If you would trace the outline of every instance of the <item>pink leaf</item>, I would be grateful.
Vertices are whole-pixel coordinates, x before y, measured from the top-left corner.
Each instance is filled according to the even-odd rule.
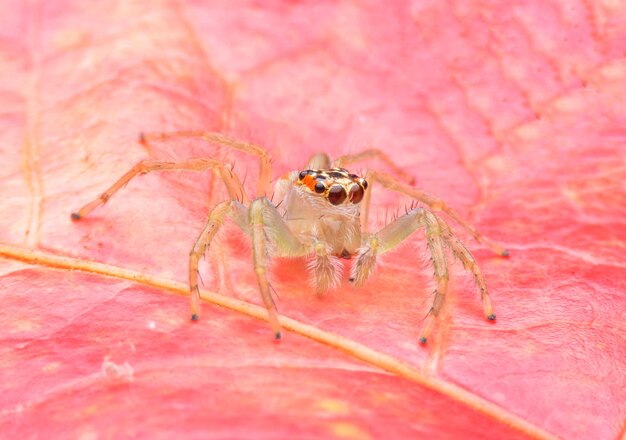
[[[626,350],[624,342],[626,213],[626,118],[625,7],[617,2],[339,2],[32,2],[6,1],[0,8],[0,158],[0,255],[0,432],[11,438],[139,437],[290,438],[508,438],[547,437],[611,439],[624,435]],[[135,179],[106,205],[81,222],[71,223],[69,213],[98,195],[140,159],[207,156],[231,160],[252,195],[257,173],[255,161],[200,142],[182,140],[141,146],[139,133],[192,129],[219,131],[264,145],[274,158],[275,176],[302,166],[313,152],[323,150],[334,156],[373,147],[385,149],[419,187],[446,200],[485,235],[510,247],[512,257],[499,258],[456,228],[484,272],[499,320],[486,322],[472,278],[455,263],[444,312],[427,347],[418,343],[419,330],[431,302],[432,279],[423,234],[416,234],[410,245],[390,254],[364,289],[348,285],[320,297],[308,286],[304,259],[273,261],[271,274],[281,315],[292,318],[283,342],[273,344],[268,324],[252,317],[263,311],[255,282],[248,240],[230,224],[201,267],[206,288],[224,295],[207,297],[235,310],[204,303],[202,319],[195,325],[188,321],[188,299],[166,293],[186,290],[188,254],[212,207],[226,196],[221,184],[209,174],[154,173]],[[410,201],[375,188],[373,221],[379,226]],[[360,171],[388,167],[371,160]]]

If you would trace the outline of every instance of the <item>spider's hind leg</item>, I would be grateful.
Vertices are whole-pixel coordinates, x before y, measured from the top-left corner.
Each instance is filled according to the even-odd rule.
[[[195,171],[200,172],[211,169],[221,176],[232,199],[240,199],[244,204],[249,201],[241,183],[235,174],[222,161],[208,158],[194,158],[174,162],[150,160],[142,160],[134,166],[103,193],[95,199],[85,205],[79,210],[71,213],[71,219],[75,221],[81,219],[98,207],[104,204],[118,191],[136,176],[154,171],[181,170]],[[147,146],[150,141],[165,141],[180,138],[197,138],[213,144],[220,145],[254,156],[258,157],[260,168],[257,189],[257,196],[263,196],[269,194],[272,170],[270,154],[261,147],[257,145],[229,138],[219,133],[204,131],[177,131],[173,132],[140,134],[139,142]]]
[[[383,151],[379,149],[372,148],[353,154],[344,155],[337,158],[334,162],[335,166],[340,167],[346,166],[353,163],[371,159],[377,159],[393,171],[394,175],[398,176],[403,181],[411,185],[415,183],[415,177],[407,173],[397,164]]]
[[[331,158],[325,153],[321,152],[315,154],[311,156],[307,163],[307,169],[319,169],[317,170],[329,169],[331,166]]]
[[[342,167],[366,160],[375,159],[384,164],[393,171],[393,174],[403,181],[410,185],[414,184],[415,178],[406,172],[397,164],[386,153],[379,149],[373,148],[356,153],[344,155],[340,156],[333,161],[333,165],[337,167]],[[369,189],[365,191],[365,195],[361,203],[361,207],[360,223],[362,232],[369,231],[369,214],[371,203],[372,185],[372,181],[367,174]]]
[[[269,153],[261,146],[228,137],[220,133],[207,131],[195,131],[184,130],[162,133],[154,133],[142,134],[139,141],[147,146],[149,141],[165,141],[180,138],[200,139],[211,144],[219,145],[257,157],[259,160],[259,175],[257,185],[257,197],[265,196],[269,195],[270,185],[272,177],[272,159]]]
[[[82,219],[98,207],[104,204],[116,193],[135,177],[149,172],[156,171],[184,170],[200,172],[207,170],[212,170],[222,177],[230,197],[233,199],[241,198],[243,202],[247,200],[247,196],[244,191],[241,183],[235,174],[231,170],[227,168],[223,162],[213,159],[194,158],[173,162],[158,161],[152,160],[143,160],[139,162],[134,166],[98,197],[85,205],[77,211],[71,214],[71,219],[75,221]]]

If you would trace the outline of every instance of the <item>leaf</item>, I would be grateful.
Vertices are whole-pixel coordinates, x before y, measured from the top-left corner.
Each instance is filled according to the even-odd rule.
[[[625,379],[624,309],[625,179],[625,82],[623,6],[615,2],[568,3],[400,2],[357,3],[289,2],[240,3],[198,2],[124,2],[88,5],[66,1],[35,4],[6,1],[0,16],[1,123],[0,215],[0,300],[0,431],[9,438],[181,436],[228,438],[520,437],[615,438],[624,435]],[[245,158],[198,142],[155,143],[147,149],[137,142],[139,133],[192,129],[217,130],[265,145],[274,157],[275,175],[300,167],[313,152],[324,150],[335,156],[373,146],[385,149],[428,192],[439,195],[490,238],[508,244],[513,257],[499,259],[460,232],[484,272],[499,319],[492,325],[484,320],[474,284],[459,264],[453,265],[447,304],[428,347],[418,345],[419,328],[430,303],[431,276],[422,235],[389,256],[369,284],[359,290],[348,285],[319,298],[306,284],[305,260],[274,261],[271,272],[281,314],[296,320],[282,342],[273,344],[267,323],[251,318],[247,303],[260,304],[247,240],[229,225],[201,268],[207,288],[244,302],[239,312],[205,303],[200,323],[188,322],[188,299],[166,294],[185,287],[188,254],[211,209],[225,194],[211,175],[151,174],[138,178],[83,222],[71,223],[69,213],[94,197],[137,162],[147,157],[187,157],[200,154],[229,158],[253,190],[256,166]],[[377,225],[411,201],[374,191]]]

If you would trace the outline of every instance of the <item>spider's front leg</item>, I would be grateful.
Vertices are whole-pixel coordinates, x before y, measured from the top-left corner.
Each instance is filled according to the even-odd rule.
[[[200,309],[200,294],[198,284],[198,262],[208,249],[213,238],[217,233],[227,216],[231,217],[238,226],[252,237],[254,267],[263,301],[268,311],[269,321],[276,339],[281,339],[282,329],[277,317],[276,307],[271,295],[269,282],[267,278],[267,266],[269,254],[268,241],[272,244],[274,253],[281,256],[296,256],[305,254],[308,250],[291,231],[276,208],[266,197],[254,200],[251,204],[249,209],[236,200],[219,203],[212,211],[206,225],[197,240],[190,254],[189,279],[191,294],[191,306],[192,320],[198,320]]]
[[[481,292],[485,316],[490,320],[496,320],[493,311],[486,286],[480,270],[471,254],[461,242],[454,236],[446,223],[429,210],[422,208],[416,208],[383,228],[377,233],[369,236],[360,250],[356,262],[353,266],[350,280],[359,286],[370,276],[377,262],[378,256],[396,247],[418,229],[424,227],[426,231],[429,250],[431,254],[437,282],[437,286],[434,293],[435,297],[424,326],[420,335],[420,342],[425,343],[434,326],[436,318],[440,312],[446,295],[449,277],[444,247],[448,246],[463,263],[466,268],[472,271]]]
[[[267,276],[267,269],[269,256],[268,241],[273,245],[273,254],[280,256],[299,256],[307,253],[307,246],[303,244],[289,228],[276,208],[267,198],[263,197],[253,201],[249,210],[249,222],[252,236],[254,268],[263,301],[268,311],[270,324],[274,333],[275,339],[280,339],[282,335],[282,329],[277,317],[276,307],[271,295],[269,282]]]

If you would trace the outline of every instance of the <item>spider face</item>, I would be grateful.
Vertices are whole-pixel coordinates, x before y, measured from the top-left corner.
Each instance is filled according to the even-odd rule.
[[[297,184],[303,186],[308,192],[326,198],[333,205],[340,205],[346,203],[359,204],[363,198],[364,193],[368,186],[367,181],[363,178],[349,172],[343,168],[334,168],[322,170],[304,170],[299,173]]]

